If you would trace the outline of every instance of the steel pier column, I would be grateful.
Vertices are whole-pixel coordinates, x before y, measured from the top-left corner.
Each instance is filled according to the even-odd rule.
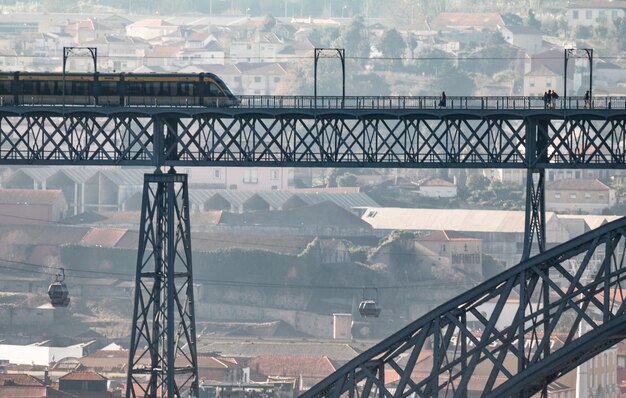
[[[187,174],[177,174],[171,169],[167,174],[157,171],[153,174],[145,174],[140,226],[135,286],[135,295],[127,380],[126,397],[146,397],[157,398],[198,397],[198,380],[191,251]]]
[[[545,213],[545,169],[537,167],[537,163],[543,163],[547,162],[546,148],[547,144],[547,122],[530,119],[526,121],[526,139],[527,166],[525,218],[524,244],[522,257],[522,261],[530,257],[532,250],[534,237],[537,237],[538,252],[545,252],[546,236]]]

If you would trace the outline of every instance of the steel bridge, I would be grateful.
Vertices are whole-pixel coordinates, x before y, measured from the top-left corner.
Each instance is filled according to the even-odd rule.
[[[445,109],[438,106],[436,97],[241,97],[241,106],[226,108],[197,108],[146,102],[145,106],[121,107],[42,105],[34,97],[28,106],[0,106],[0,163],[7,165],[112,165],[154,167],[154,174],[145,174],[130,351],[127,396],[178,396],[189,390],[197,396],[198,388],[187,175],[175,173],[175,166],[214,166],[430,168],[513,168],[527,171],[526,230],[522,264],[439,308],[361,355],[305,395],[310,396],[368,395],[393,396],[442,396],[444,390],[455,396],[464,396],[469,378],[478,364],[488,362],[495,368],[484,388],[485,395],[530,395],[565,371],[620,338],[621,306],[614,311],[610,299],[621,281],[620,262],[614,261],[623,226],[619,222],[545,253],[545,170],[551,168],[590,169],[626,169],[626,97],[595,98],[588,106],[581,98],[570,97],[549,107],[536,97],[449,97]],[[521,297],[514,327],[496,328],[496,315],[485,318],[475,308],[486,300],[497,300],[497,312],[513,291]],[[562,314],[573,310],[576,321],[569,326],[571,346],[583,347],[574,354],[562,350],[551,352],[538,333],[548,336],[561,325]],[[583,280],[584,270],[593,262],[583,254],[601,250],[607,255],[591,281]],[[433,347],[433,360],[430,373],[419,373],[415,364],[423,347]],[[480,337],[472,336],[464,326],[471,315],[484,327]],[[385,369],[394,371],[401,377],[392,391],[384,381]],[[560,261],[568,258],[580,264],[571,272]],[[575,330],[583,323],[590,332],[578,339]],[[563,291],[557,289],[557,274],[569,284]],[[511,355],[517,360],[515,370],[504,363]],[[526,341],[534,341],[537,350],[525,352]],[[454,335],[460,351],[450,354]],[[492,350],[490,344],[498,341],[500,349]],[[591,308],[602,313],[586,314]],[[542,253],[530,259],[531,252]]]

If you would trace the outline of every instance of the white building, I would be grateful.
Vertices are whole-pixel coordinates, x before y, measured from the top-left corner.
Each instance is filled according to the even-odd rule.
[[[542,32],[535,28],[521,25],[508,25],[506,26],[500,26],[499,28],[506,42],[512,45],[522,49],[532,54],[535,53],[541,52],[543,48]]]
[[[546,209],[551,211],[566,212],[581,212],[593,214],[601,214],[604,209],[608,209],[614,207],[617,202],[616,194],[615,190],[609,187],[597,179],[560,180],[547,184],[545,188],[545,199]]]
[[[161,19],[144,19],[126,26],[126,32],[127,36],[138,37],[145,40],[149,40],[164,36],[170,35],[179,30],[179,27],[171,24]]]
[[[293,188],[294,176],[294,168],[289,168],[269,167],[265,168],[255,167],[237,168],[239,167],[204,167],[200,168],[195,168],[181,169],[181,172],[189,174],[189,183],[199,186],[203,185],[212,188],[223,188],[235,190],[250,191],[261,191],[282,190]]]
[[[47,341],[29,345],[22,345],[0,344],[0,359],[10,360],[8,363],[22,365],[34,365],[49,366],[51,362],[57,362],[64,358],[71,357],[78,358],[82,357],[85,353],[86,344],[80,344],[64,347],[57,347],[49,346]]]
[[[573,29],[579,26],[584,26],[592,28],[603,26],[608,26],[613,25],[615,19],[626,17],[626,0],[586,0],[569,3],[567,13],[568,28]]]
[[[434,198],[449,198],[456,197],[457,193],[457,186],[456,184],[443,179],[437,178],[428,178],[418,182],[419,189],[418,193],[421,195]]]

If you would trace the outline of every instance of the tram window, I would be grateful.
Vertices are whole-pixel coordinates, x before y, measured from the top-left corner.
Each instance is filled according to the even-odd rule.
[[[9,81],[0,81],[0,94],[4,95],[9,94],[11,94],[11,82]]]
[[[135,96],[139,96],[143,95],[143,83],[141,82],[128,82],[128,87],[127,85],[128,91],[128,95]]]
[[[71,83],[71,91],[72,95],[90,95],[91,82],[75,81]]]
[[[99,87],[100,95],[107,96],[113,95],[117,95],[118,91],[117,82],[113,81],[100,81],[99,83]]]
[[[33,94],[35,87],[34,89],[34,85],[32,81],[23,81],[22,84],[22,91],[25,95],[28,94]]]
[[[212,83],[209,83],[209,96],[217,96],[221,95],[221,92],[219,88],[216,84]]]
[[[175,82],[164,82],[163,85],[164,95],[173,96],[177,95],[177,86]]]
[[[179,95],[184,96],[192,96],[193,94],[193,83],[180,83],[179,88]]]
[[[159,94],[160,88],[160,83],[158,82],[148,82],[144,83],[144,90],[143,94],[147,96],[155,96]]]

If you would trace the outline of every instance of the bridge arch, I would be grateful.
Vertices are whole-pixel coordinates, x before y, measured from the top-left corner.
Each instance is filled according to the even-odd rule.
[[[348,396],[427,397],[466,397],[470,381],[473,392],[485,397],[530,396],[545,389],[548,384],[587,360],[626,337],[626,305],[624,288],[626,273],[624,235],[626,231],[626,216],[529,259],[442,305],[361,354],[305,393],[303,398]],[[502,326],[499,321],[505,313],[513,313],[512,322]],[[490,304],[491,314],[484,313],[485,304]],[[476,377],[482,368],[482,377]]]

